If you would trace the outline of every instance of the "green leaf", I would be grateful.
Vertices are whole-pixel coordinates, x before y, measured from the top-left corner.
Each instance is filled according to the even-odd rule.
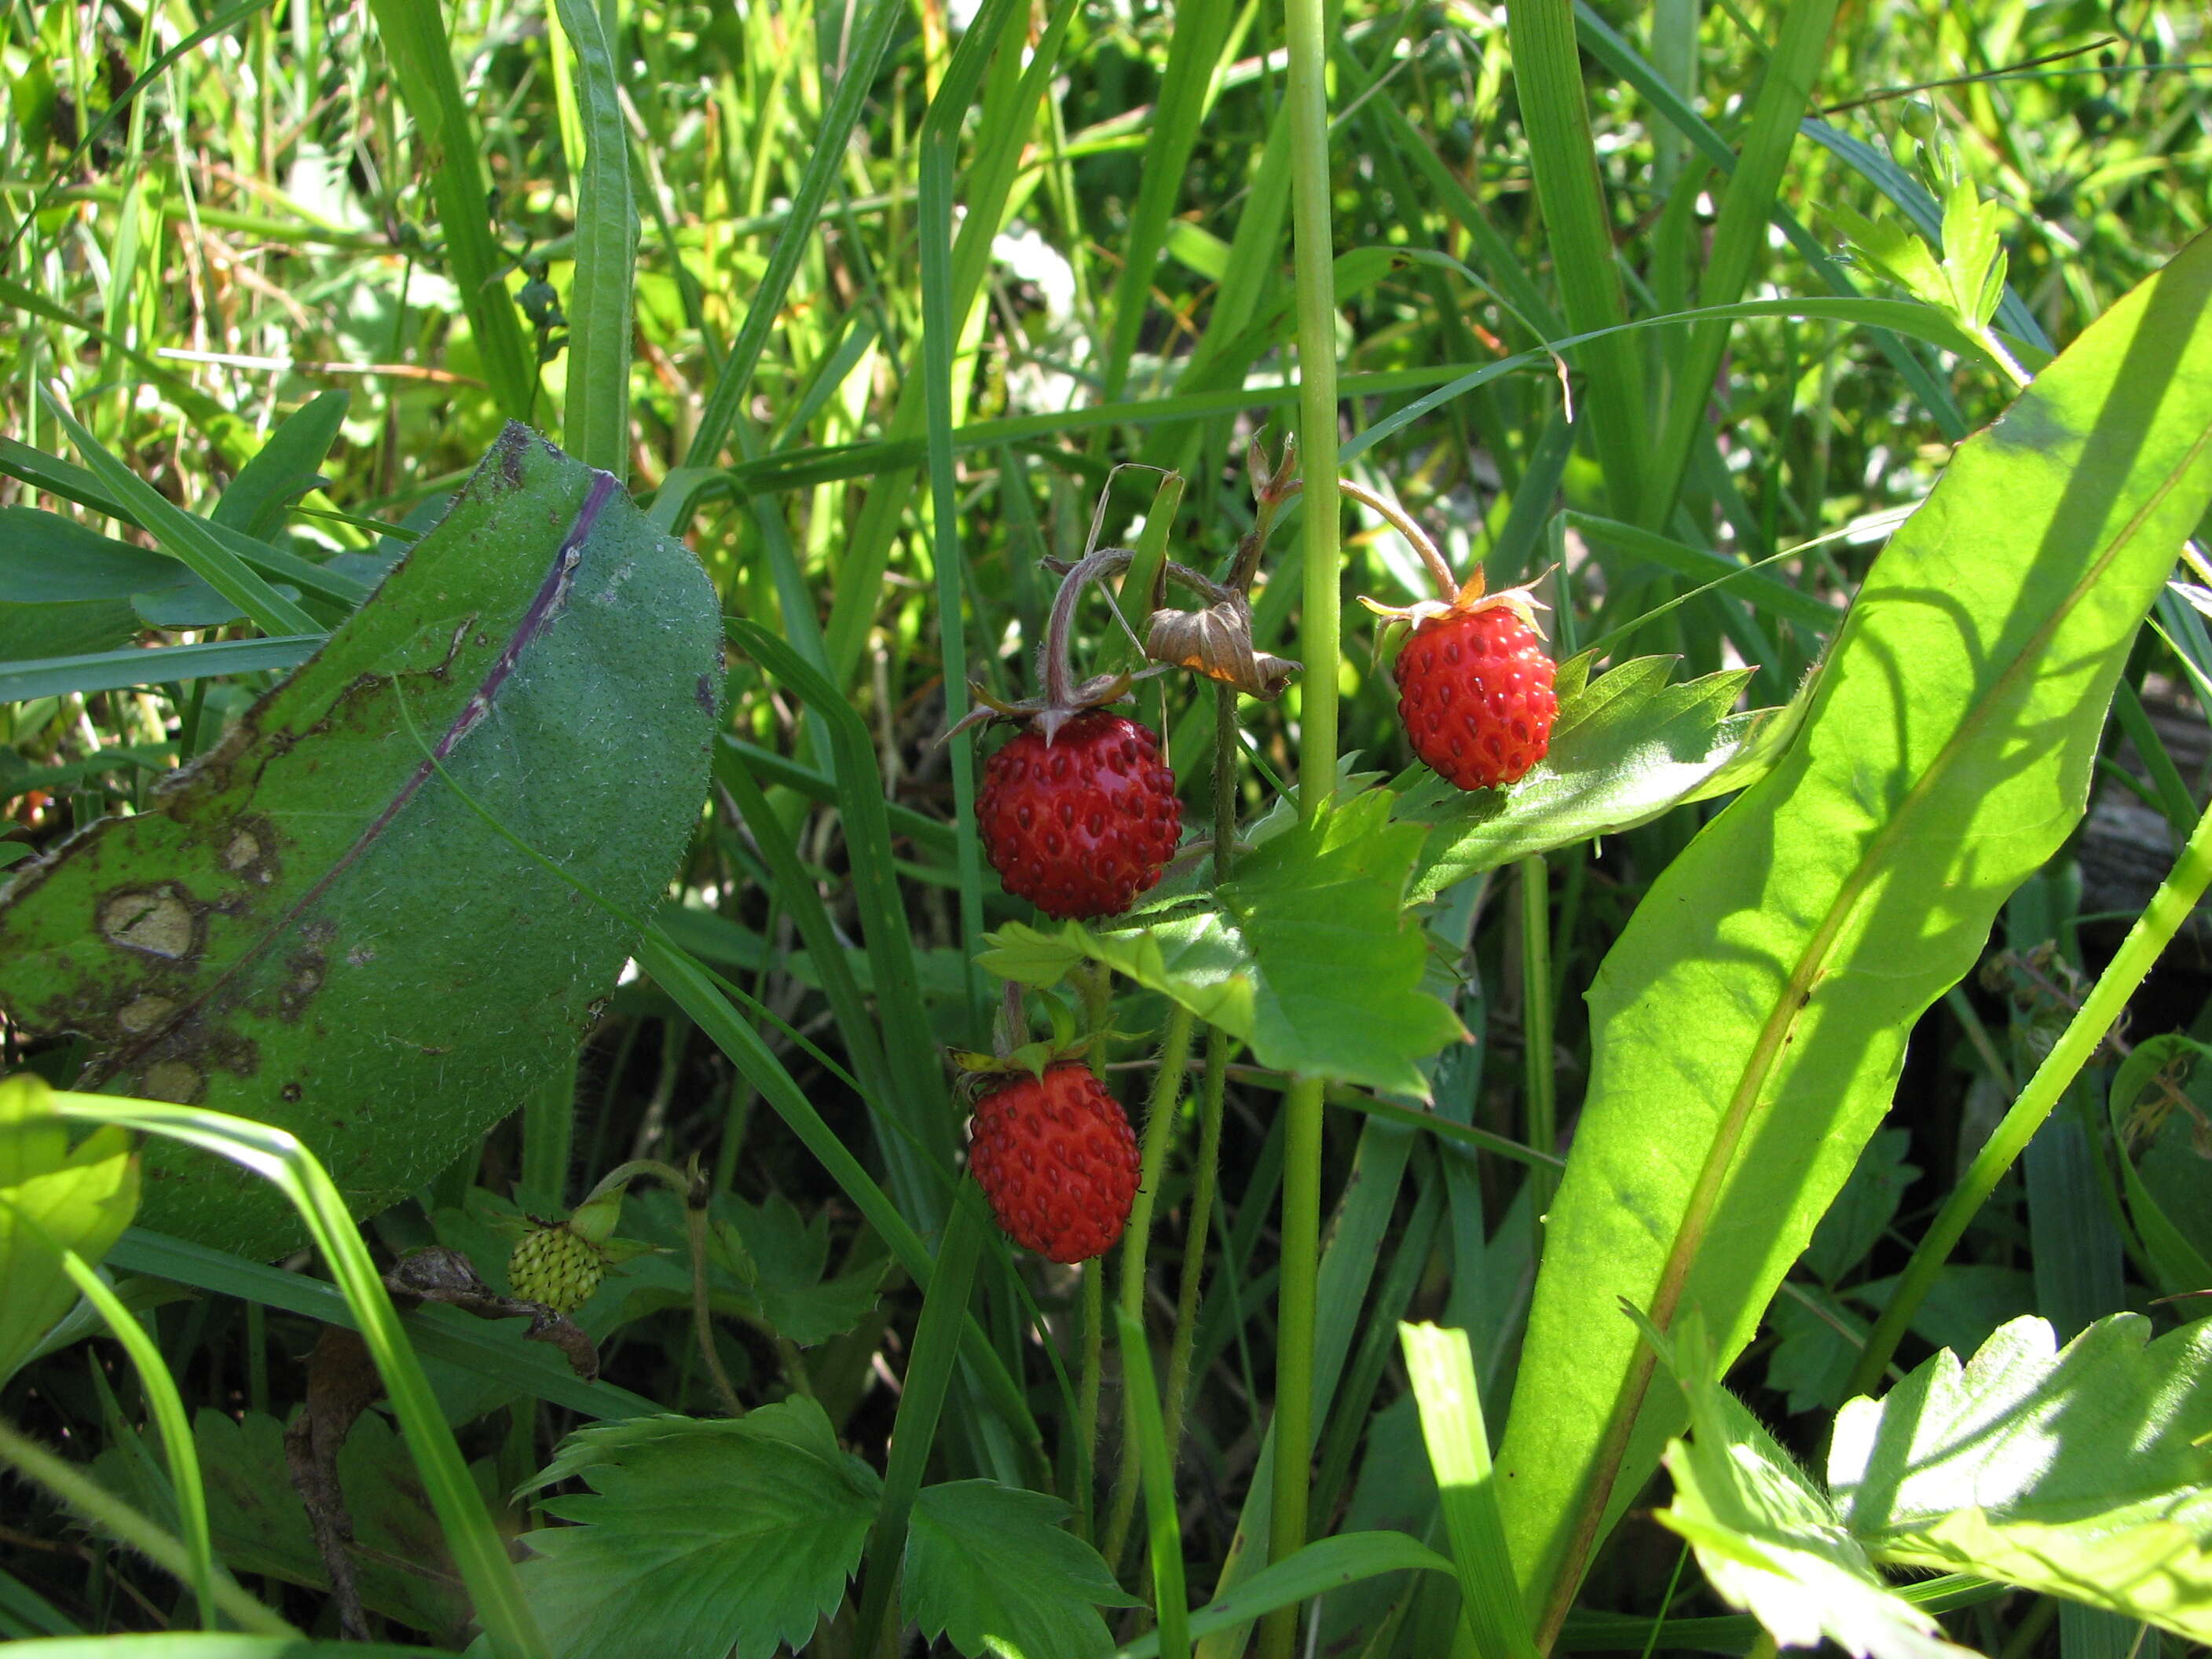
[[[509,427],[446,518],[313,657],[133,817],[108,821],[16,876],[0,909],[0,1003],[29,1030],[86,1034],[94,1054],[82,1086],[210,1106],[292,1130],[321,1155],[358,1214],[380,1208],[441,1168],[563,1061],[633,945],[631,922],[589,901],[477,816],[432,763],[529,845],[633,918],[655,902],[690,836],[703,789],[719,678],[716,599],[693,556],[653,531],[617,489],[519,426]],[[167,1146],[149,1150],[149,1226],[246,1255],[280,1253],[299,1233],[283,1198],[245,1172]]]
[[[1826,205],[1821,211],[1845,232],[1856,259],[1926,302],[1950,310],[1950,289],[1933,252],[1914,231],[1888,220],[1871,220],[1838,202]]]
[[[101,1260],[130,1221],[138,1196],[138,1172],[124,1133],[116,1128],[97,1130],[72,1149],[62,1122],[52,1108],[49,1086],[34,1073],[24,1073],[0,1082],[0,1382],[3,1382],[35,1352],[49,1328],[67,1314],[79,1297],[54,1247],[72,1250],[90,1265]]]
[[[1215,896],[1218,908],[1134,929],[1101,931],[1067,922],[1056,937],[1017,923],[994,934],[980,963],[1000,977],[1048,985],[1085,956],[1169,996],[1249,1045],[1261,1065],[1425,1098],[1428,1088],[1416,1064],[1466,1034],[1448,1005],[1421,988],[1428,956],[1423,931],[1402,914],[1407,881],[1425,832],[1421,825],[1390,821],[1391,794],[1377,788],[1352,797],[1316,824],[1298,823],[1268,839],[1243,859]]]
[[[799,1649],[842,1601],[866,1539],[880,1483],[872,1469],[840,1449],[826,1417],[812,1401],[798,1397],[732,1420],[654,1417],[588,1428],[569,1437],[533,1488],[580,1474],[593,1491],[546,1502],[547,1512],[578,1524],[525,1534],[535,1557],[520,1566],[525,1589],[557,1656],[610,1659],[768,1659],[781,1642]]]
[[[810,1223],[788,1200],[777,1194],[757,1208],[726,1193],[713,1200],[708,1258],[709,1303],[717,1311],[755,1320],[801,1346],[815,1346],[850,1330],[875,1307],[886,1261],[879,1260],[846,1273],[828,1275],[831,1221],[819,1210]],[[623,1322],[662,1307],[689,1307],[693,1295],[690,1250],[681,1206],[671,1194],[650,1193],[633,1195],[623,1231],[666,1252],[627,1263],[608,1278],[603,1291],[618,1297]]]
[[[173,1632],[148,1635],[111,1635],[35,1639],[12,1644],[23,1659],[422,1659],[437,1650],[399,1644],[246,1635]]]
[[[435,1518],[398,1434],[381,1414],[369,1411],[356,1421],[338,1454],[338,1474],[352,1522],[356,1580],[364,1604],[372,1610],[450,1640],[464,1636],[471,1615]],[[249,1413],[240,1421],[211,1408],[201,1408],[191,1425],[205,1484],[210,1534],[217,1553],[234,1571],[263,1575],[314,1589],[327,1590],[330,1578],[286,1463],[283,1424],[266,1413]],[[118,1443],[100,1454],[93,1468],[100,1483],[143,1511],[164,1519],[174,1504],[152,1458],[132,1445]]]
[[[2056,850],[2081,815],[2098,736],[2124,656],[2181,544],[2212,500],[2212,239],[2202,239],[2082,334],[1995,426],[1961,446],[1936,489],[1878,558],[1833,647],[1796,741],[1771,773],[1727,808],[1659,878],[1600,969],[1589,996],[1594,1054],[1587,1100],[1550,1224],[1511,1416],[1500,1451],[1507,1529],[1525,1593],[1561,1617],[1593,1541],[1639,1489],[1680,1418],[1678,1401],[1643,1398],[1651,1371],[1619,1308],[1702,1307],[1723,1364],[1742,1351],[1768,1301],[1889,1107],[1914,1021],[1977,960],[2000,902]]]
[[[1917,1566],[1960,1570],[2148,1621],[2197,1643],[2212,1641],[2212,1325],[2199,1322],[2150,1341],[2148,1320],[2122,1313],[2099,1321],[2061,1351],[2046,1321],[2026,1317],[2004,1327],[1964,1367],[1948,1350],[1938,1354],[1880,1401],[1854,1400],[1838,1416],[1829,1457],[1829,1480],[1842,1520],[1877,1559]]]
[[[1057,1498],[982,1479],[928,1486],[918,1493],[911,1517],[902,1576],[903,1613],[931,1641],[944,1635],[969,1659],[1091,1659],[1110,1647],[1110,1637],[1096,1607],[1145,1605],[1122,1590],[1096,1549],[1062,1529],[1069,1508]]]
[[[1690,1542],[1712,1587],[1729,1605],[1750,1611],[1782,1647],[1816,1647],[1826,1638],[1858,1659],[1962,1659],[1968,1651],[1946,1642],[1935,1619],[1886,1585],[1861,1544],[1845,1530],[1826,1494],[1711,1374],[1710,1355],[1697,1356],[1703,1332],[1695,1321],[1685,1321],[1673,1349],[1692,1427],[1692,1440],[1670,1442],[1664,1462],[1676,1486],[1673,1503],[1656,1517]]]
[[[2166,1034],[2139,1044],[2118,1069],[2110,1090],[2109,1107],[2129,1211],[2154,1274],[2169,1295],[2202,1291],[2212,1285],[2212,1119],[2191,1083],[2211,1049],[2180,1034]],[[2185,1315],[2201,1316],[2208,1310],[2203,1299],[2179,1304]]]
[[[1752,671],[1735,669],[1669,684],[1674,658],[1635,659],[1589,683],[1590,658],[1584,654],[1560,665],[1556,683],[1561,707],[1547,759],[1510,789],[1462,792],[1432,774],[1399,799],[1394,816],[1431,826],[1412,878],[1411,896],[1426,899],[1461,880],[1522,856],[1634,827],[1675,806],[1750,781],[1737,769],[1764,750],[1784,710],[1731,712]]]
[[[326,482],[319,471],[340,431],[349,401],[349,392],[337,389],[318,394],[282,422],[232,480],[209,515],[214,522],[263,541],[280,529],[287,509],[294,501]]]
[[[1909,1130],[1895,1129],[1880,1132],[1869,1141],[1848,1181],[1816,1228],[1803,1258],[1805,1266],[1831,1286],[1866,1258],[1890,1223],[1906,1189],[1920,1175],[1919,1168],[1905,1161],[1911,1143]]]
[[[208,522],[170,502],[100,444],[94,435],[49,396],[47,409],[82,453],[88,470],[155,538],[163,551],[175,557],[272,637],[320,631],[313,619],[277,592],[210,528]]]

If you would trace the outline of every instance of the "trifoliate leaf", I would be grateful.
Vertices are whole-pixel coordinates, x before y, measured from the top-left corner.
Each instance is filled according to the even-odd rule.
[[[1771,763],[1774,738],[1787,738],[1789,714],[1802,706],[1802,696],[1789,709],[1732,713],[1750,672],[1728,671],[1670,685],[1673,658],[1638,658],[1590,682],[1586,654],[1560,664],[1555,685],[1561,708],[1546,759],[1509,789],[1462,792],[1432,775],[1397,800],[1394,817],[1431,826],[1412,879],[1411,896],[1425,899],[1462,880],[1524,855],[1634,827],[1676,805],[1749,783]]]
[[[1247,854],[1205,910],[1140,927],[1102,931],[1068,922],[1056,936],[1017,924],[995,933],[981,964],[1003,978],[1051,983],[1080,957],[1103,963],[1176,1000],[1250,1046],[1262,1066],[1425,1097],[1428,1089],[1416,1064],[1466,1034],[1447,1004],[1421,988],[1428,959],[1424,932],[1404,914],[1407,879],[1425,832],[1421,825],[1391,821],[1391,793],[1377,788],[1353,795],[1314,823],[1298,822]]]
[[[902,1576],[903,1612],[932,1640],[943,1634],[968,1659],[1095,1659],[1113,1644],[1097,1607],[1142,1605],[1121,1589],[1098,1552],[1061,1528],[1069,1507],[1055,1498],[982,1479],[934,1486],[920,1492],[913,1511]]]
[[[1967,1571],[2144,1620],[2199,1643],[2212,1641],[2212,1324],[2197,1322],[2150,1342],[2148,1320],[2124,1313],[2097,1322],[2060,1351],[2046,1322],[2026,1317],[2003,1327],[1964,1367],[1950,1352],[1940,1352],[1879,1401],[1853,1401],[1837,1417],[1828,1475],[1843,1520],[1879,1559]]]
[[[872,1469],[840,1449],[826,1416],[812,1401],[798,1397],[732,1420],[657,1417],[593,1425],[569,1437],[534,1486],[580,1474],[593,1492],[548,1501],[547,1513],[579,1524],[526,1534],[534,1557],[520,1565],[524,1587],[557,1656],[589,1659],[769,1659],[781,1643],[799,1650],[840,1603],[865,1546],[881,1483]]]
[[[1752,1613],[1781,1647],[1813,1647],[1830,1639],[1859,1659],[1963,1659],[1966,1651],[1945,1642],[1934,1619],[1890,1589],[1813,1480],[1715,1377],[1701,1323],[1693,1316],[1678,1322],[1673,1345],[1661,1345],[1689,1401],[1692,1438],[1670,1442],[1663,1460],[1676,1486],[1674,1503],[1657,1517],[1691,1543],[1713,1589],[1730,1604]]]

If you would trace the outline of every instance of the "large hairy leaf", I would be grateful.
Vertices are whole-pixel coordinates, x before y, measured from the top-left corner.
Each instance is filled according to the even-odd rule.
[[[1972,965],[2003,897],[2054,852],[2082,812],[2091,762],[2112,689],[2139,623],[2212,495],[2212,238],[2198,241],[2092,326],[1993,427],[1961,445],[1940,485],[1879,557],[1838,640],[1795,744],[1770,774],[1732,804],[1657,881],[1601,969],[1589,996],[1595,1048],[1587,1103],[1549,1227],[1513,1412],[1501,1450],[1507,1533],[1523,1589],[1553,1629],[1603,1522],[1631,1501],[1682,1418],[1679,1398],[1645,1399],[1651,1363],[1618,1306],[1623,1297],[1666,1324],[1678,1306],[1702,1309],[1723,1365],[1739,1352],[1887,1107],[1916,1017]]]
[[[1068,1505],[1046,1495],[975,1479],[922,1489],[914,1505],[901,1581],[903,1608],[928,1639],[948,1635],[953,1648],[972,1659],[1084,1659],[1109,1651],[1112,1642],[1097,1607],[1144,1605],[1122,1591],[1096,1549],[1062,1529]]]
[[[289,1128],[316,1152],[360,1213],[383,1206],[441,1167],[561,1065],[630,947],[630,927],[520,850],[439,775],[440,767],[505,828],[586,886],[635,915],[652,906],[686,842],[702,796],[719,689],[717,602],[690,552],[655,532],[617,488],[519,426],[510,425],[443,521],[310,659],[133,817],[100,823],[17,875],[0,912],[0,1005],[31,1031],[83,1033],[93,1052],[82,1086],[210,1106]],[[242,1254],[275,1254],[298,1236],[289,1206],[264,1182],[198,1155],[157,1146],[148,1150],[147,1224]]]
[[[1424,933],[1403,915],[1405,887],[1424,833],[1419,826],[1389,820],[1390,793],[1378,788],[1352,797],[1314,824],[1295,823],[1270,836],[1240,861],[1206,909],[1137,928],[1104,931],[1070,921],[1053,934],[1016,923],[996,933],[981,963],[1000,977],[1049,985],[1085,957],[1102,963],[1170,997],[1250,1045],[1262,1065],[1425,1097],[1428,1088],[1415,1064],[1465,1034],[1449,1006],[1421,987],[1427,958]]]
[[[526,1534],[535,1558],[520,1567],[526,1590],[556,1655],[595,1659],[768,1659],[782,1643],[798,1650],[841,1601],[866,1544],[881,1484],[870,1468],[842,1449],[823,1410],[810,1399],[794,1398],[732,1420],[655,1416],[588,1428],[573,1435],[533,1484],[541,1486],[581,1474],[593,1492],[548,1502],[547,1512],[577,1524]]]

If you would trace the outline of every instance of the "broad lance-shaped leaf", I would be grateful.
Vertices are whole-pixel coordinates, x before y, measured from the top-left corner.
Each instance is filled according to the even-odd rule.
[[[998,932],[980,963],[1001,978],[1051,985],[1084,957],[1103,963],[1167,995],[1250,1046],[1261,1065],[1425,1097],[1428,1088],[1416,1064],[1466,1034],[1447,1004],[1421,988],[1428,956],[1424,932],[1404,915],[1405,886],[1424,832],[1419,825],[1390,821],[1390,793],[1376,788],[1351,797],[1315,824],[1296,823],[1270,836],[1243,859],[1215,897],[1218,906],[1139,927],[1109,931],[1068,922],[1055,934],[1017,923]]]
[[[947,1636],[955,1650],[971,1659],[1091,1659],[1112,1650],[1112,1640],[1097,1607],[1145,1605],[1122,1591],[1097,1550],[1063,1529],[1069,1506],[1057,1498],[981,1479],[928,1486],[917,1494],[901,1576],[902,1609],[927,1638]]]
[[[866,1544],[881,1489],[876,1473],[841,1448],[825,1414],[811,1399],[796,1397],[731,1420],[654,1416],[596,1425],[574,1433],[531,1486],[540,1488],[580,1474],[592,1492],[548,1501],[546,1512],[578,1524],[526,1534],[533,1556],[520,1568],[525,1589],[559,1659],[770,1659],[781,1644],[799,1650],[841,1601]]]
[[[1833,647],[1797,738],[1771,773],[1732,803],[1659,878],[1601,968],[1590,993],[1593,1073],[1562,1187],[1552,1208],[1512,1414],[1499,1453],[1507,1533],[1524,1591],[1547,1627],[1561,1617],[1591,1547],[1641,1487],[1681,1419],[1680,1398],[1644,1397],[1651,1371],[1620,1300],[1670,1320],[1677,1306],[1702,1308],[1723,1366],[1744,1348],[1767,1302],[1888,1108],[1916,1018],[1974,963],[2003,898],[2054,853],[2079,817],[2112,690],[2140,623],[2212,497],[2212,239],[2202,239],[2082,334],[1995,426],[1962,444],[1935,491],[1880,556]]]
[[[1559,665],[1555,686],[1561,705],[1546,759],[1510,789],[1461,792],[1432,774],[1399,799],[1393,816],[1431,826],[1413,878],[1410,896],[1424,900],[1461,880],[1522,856],[1635,827],[1674,807],[1745,787],[1764,774],[1786,744],[1808,700],[1802,694],[1784,708],[1731,712],[1751,671],[1729,671],[1670,684],[1674,658],[1633,659],[1591,682],[1592,658],[1586,653]]]
[[[2199,1644],[2212,1643],[2212,1322],[2194,1322],[2151,1342],[2148,1320],[2122,1313],[2097,1322],[2060,1351],[2047,1322],[2027,1317],[2003,1327],[1964,1367],[1948,1350],[1937,1354],[1879,1401],[1854,1400],[1837,1415],[1827,1478],[1843,1521],[1879,1560],[1975,1573],[2149,1621]]]
[[[685,845],[703,795],[720,685],[718,607],[711,585],[689,551],[655,532],[617,488],[520,426],[509,426],[441,522],[314,656],[133,817],[103,822],[16,875],[0,912],[0,1004],[29,1031],[83,1033],[92,1051],[82,1086],[209,1106],[289,1128],[317,1153],[361,1214],[384,1206],[442,1167],[562,1065],[630,947],[630,927],[524,853],[439,776],[439,766],[511,834],[631,917],[652,907]],[[297,1223],[274,1189],[228,1165],[156,1145],[147,1149],[147,1224],[242,1254],[276,1254],[297,1237]]]

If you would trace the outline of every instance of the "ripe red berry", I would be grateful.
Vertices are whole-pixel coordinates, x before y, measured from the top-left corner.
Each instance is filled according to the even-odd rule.
[[[1066,722],[1049,744],[1035,726],[1024,732],[990,757],[976,805],[984,852],[1010,894],[1030,900],[1054,918],[1087,919],[1119,914],[1157,883],[1179,839],[1182,815],[1172,771],[1160,761],[1158,741],[1151,730],[1096,708]]]
[[[1064,1060],[1047,1066],[1042,1078],[1017,1072],[977,1102],[973,1119],[969,1164],[1002,1228],[1019,1244],[1054,1261],[1070,1264],[1103,1255],[1121,1236],[1138,1188],[1140,1159],[1133,1131],[1122,1110],[1086,1066]]]
[[[1417,755],[1462,790],[1494,787],[1515,782],[1545,757],[1558,708],[1553,685],[1555,668],[1534,628],[1510,605],[1492,603],[1476,609],[1450,611],[1420,623],[1403,647],[1396,663],[1401,717]]]

